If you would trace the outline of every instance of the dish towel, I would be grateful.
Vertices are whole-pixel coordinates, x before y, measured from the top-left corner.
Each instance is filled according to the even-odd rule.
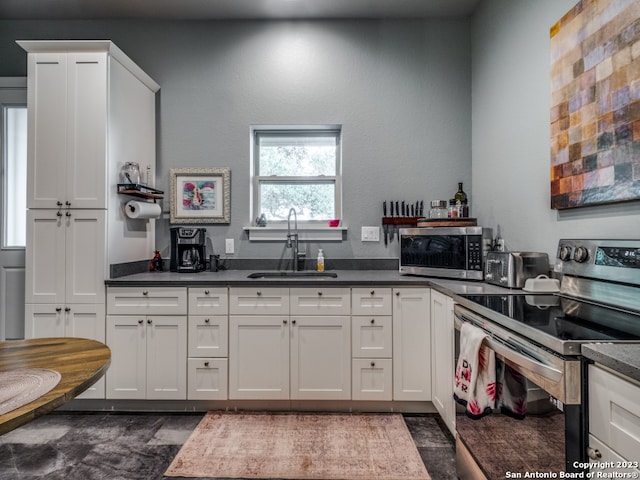
[[[496,402],[497,395],[495,353],[485,345],[482,341],[489,336],[481,329],[464,322],[460,332],[460,353],[456,367],[454,389],[454,397],[457,402],[466,407],[466,415],[473,419],[478,419],[492,412]]]
[[[501,413],[520,420],[525,419],[527,404],[527,387],[525,377],[506,363],[498,359],[496,367],[497,371],[498,390],[500,391],[499,402]]]

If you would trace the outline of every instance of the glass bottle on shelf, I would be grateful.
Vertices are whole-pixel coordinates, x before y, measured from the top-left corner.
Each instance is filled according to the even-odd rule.
[[[140,171],[139,164],[135,162],[126,162],[122,167],[120,171],[121,182],[127,184],[132,184],[136,185],[140,183]]]
[[[455,193],[454,198],[458,204],[462,204],[464,200],[467,200],[467,195],[463,190],[463,183],[459,181],[458,186],[458,191]]]

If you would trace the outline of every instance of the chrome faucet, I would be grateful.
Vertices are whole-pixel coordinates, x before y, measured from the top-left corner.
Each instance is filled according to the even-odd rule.
[[[287,240],[286,244],[287,248],[292,248],[292,255],[293,271],[299,271],[299,262],[300,258],[304,258],[306,252],[299,252],[299,248],[298,241],[299,237],[298,232],[297,218],[297,214],[294,208],[290,208],[287,219]],[[292,233],[291,228],[291,217],[292,213],[294,217],[294,233]]]

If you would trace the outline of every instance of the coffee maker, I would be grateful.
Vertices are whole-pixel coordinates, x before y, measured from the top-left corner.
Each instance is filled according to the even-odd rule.
[[[175,272],[199,272],[205,270],[206,257],[205,236],[205,228],[177,227],[173,227],[170,229],[171,243],[170,271]]]

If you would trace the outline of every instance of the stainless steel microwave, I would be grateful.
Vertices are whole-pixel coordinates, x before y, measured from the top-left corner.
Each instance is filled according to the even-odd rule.
[[[418,275],[473,280],[484,280],[484,264],[487,253],[491,248],[492,240],[492,228],[474,227],[442,227],[410,228],[400,229],[400,273],[406,275]]]

